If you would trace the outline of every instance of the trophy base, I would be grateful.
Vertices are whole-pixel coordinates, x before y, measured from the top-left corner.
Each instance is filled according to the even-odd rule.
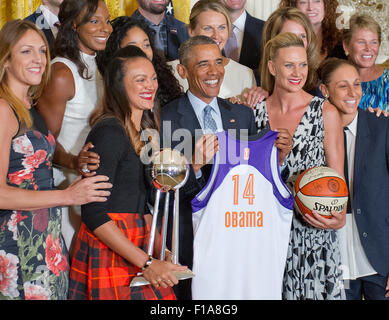
[[[134,277],[130,285],[130,287],[135,287],[145,285],[147,285],[151,283],[148,281],[140,274],[141,275]],[[186,271],[174,272],[174,274],[178,280],[185,280],[194,277],[194,273],[190,270],[189,269]]]

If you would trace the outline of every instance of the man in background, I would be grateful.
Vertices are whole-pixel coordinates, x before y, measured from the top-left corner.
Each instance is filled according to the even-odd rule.
[[[170,2],[169,0],[158,1],[150,0],[137,0],[138,8],[131,17],[141,20],[144,20],[155,32],[155,38],[154,43],[159,52],[169,61],[174,60],[178,58],[178,49],[181,43],[185,41],[188,37],[186,26],[184,23],[174,18],[174,16],[166,14],[166,9]]]
[[[42,0],[42,3],[33,14],[32,14],[24,19],[28,20],[36,24],[44,33],[48,42],[50,47],[51,47],[58,32],[59,23],[58,19],[58,15],[61,3],[64,1],[62,0]]]
[[[257,84],[259,87],[259,73],[258,69],[261,57],[262,48],[261,47],[262,29],[265,22],[250,15],[245,9],[246,0],[222,0],[226,6],[230,13],[231,19],[233,23],[233,31],[224,49],[226,56],[252,69],[256,78]]]

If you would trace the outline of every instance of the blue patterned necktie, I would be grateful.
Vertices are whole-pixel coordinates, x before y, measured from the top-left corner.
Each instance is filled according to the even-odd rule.
[[[212,113],[213,108],[209,105],[207,105],[204,110],[204,130],[206,131],[210,131],[213,133],[215,133],[217,131],[217,127],[216,122],[212,116],[211,111]]]

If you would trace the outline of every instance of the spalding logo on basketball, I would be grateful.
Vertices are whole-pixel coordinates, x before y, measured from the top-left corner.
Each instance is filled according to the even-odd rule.
[[[331,218],[332,216],[330,212],[333,210],[340,212],[344,209],[347,204],[348,196],[348,189],[345,180],[333,169],[324,166],[311,168],[305,171],[298,177],[294,186],[295,196],[295,207],[299,213],[312,215],[311,210],[314,210],[326,218]]]

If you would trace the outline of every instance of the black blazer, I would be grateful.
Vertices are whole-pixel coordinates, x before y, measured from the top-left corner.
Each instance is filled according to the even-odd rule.
[[[39,10],[39,7],[36,11],[29,16],[24,19],[32,22],[38,26],[43,32],[45,35],[48,42],[50,48],[52,47],[54,40],[54,36],[50,28],[43,15],[42,11]]]
[[[178,137],[180,141],[173,141],[172,136],[177,129],[186,129],[187,137],[184,150],[187,158],[191,159],[192,153],[196,138],[196,129],[198,138],[201,134],[201,127],[196,115],[187,95],[185,95],[169,103],[162,108],[161,117],[161,129],[160,133],[161,139],[161,146],[174,148],[182,146],[184,141],[184,137]],[[211,164],[202,168],[203,175],[201,179],[197,180],[191,166],[189,178],[187,182],[180,190],[180,201],[181,229],[182,242],[185,244],[181,246],[183,250],[181,262],[188,266],[192,266],[192,244],[193,240],[192,219],[192,211],[190,202],[206,183],[211,171]],[[257,129],[252,110],[244,105],[232,104],[226,100],[217,97],[222,119],[223,127],[225,130],[232,129],[248,129],[248,134],[252,135],[257,133]]]
[[[201,127],[187,94],[186,94],[164,106],[161,113],[161,146],[175,148],[180,144],[180,150],[182,145],[184,147],[185,155],[189,159],[191,158],[194,148],[195,141],[202,135]],[[239,138],[240,129],[247,129],[247,135],[253,135],[257,133],[257,127],[254,119],[254,115],[251,109],[245,106],[237,104],[233,104],[228,101],[221,98],[217,98],[218,103],[222,119],[223,129],[228,130],[235,129]],[[186,139],[185,144],[181,143],[185,140],[181,137],[180,141],[173,141],[172,134],[179,129],[186,129],[188,134],[190,133],[191,139]],[[194,192],[190,192],[191,199],[200,190],[194,190]]]
[[[353,210],[361,242],[366,255],[373,268],[381,275],[387,277],[389,273],[389,119],[383,117],[378,118],[373,114],[359,109],[358,115],[356,143],[355,150],[354,171],[353,194]]]
[[[178,59],[178,50],[181,44],[189,37],[187,29],[185,23],[182,22],[176,19],[171,15],[167,15],[167,53],[166,60],[170,61]]]
[[[161,146],[181,149],[180,146],[184,142],[184,137],[178,137],[180,141],[173,141],[172,136],[177,129],[186,129],[185,150],[190,150],[184,154],[190,159],[196,138],[196,130],[201,130],[201,127],[187,94],[169,103],[162,108],[161,113]],[[198,181],[191,166],[188,180],[184,186],[180,189],[180,198],[179,249],[179,262],[191,268],[193,263],[193,234],[191,201],[205,185],[210,175],[212,165],[207,165],[202,168],[202,177]],[[257,128],[255,123],[253,111],[249,108],[245,106],[237,104],[232,104],[228,101],[217,97],[217,99],[222,118],[222,122],[224,130],[233,129],[248,129],[248,134],[253,135],[257,133]],[[190,281],[180,281],[179,285],[174,287],[178,299],[191,299],[191,292]],[[172,208],[170,210],[168,233],[168,247],[171,242],[172,219]]]
[[[262,32],[265,21],[256,18],[247,13],[245,28],[242,45],[239,62],[240,63],[252,69],[253,69],[258,85],[259,85],[259,72],[258,70],[261,58],[262,52],[262,48],[261,44],[262,38]]]

